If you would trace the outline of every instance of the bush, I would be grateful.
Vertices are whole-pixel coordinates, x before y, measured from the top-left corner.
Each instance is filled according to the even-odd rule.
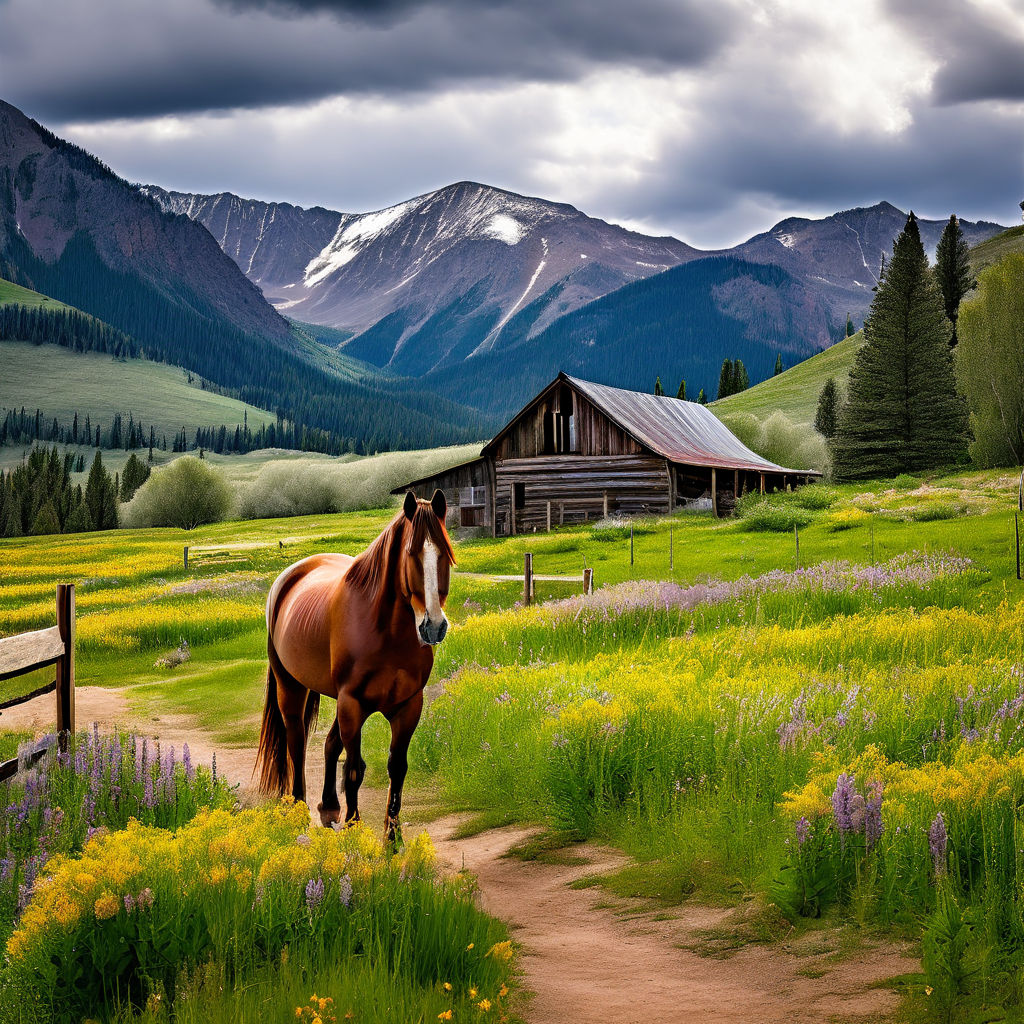
[[[894,478],[892,482],[893,487],[897,489],[912,490],[920,486],[920,480],[910,474],[904,473]]]
[[[750,413],[726,414],[721,417],[722,421],[745,445],[757,454],[779,465],[793,469],[813,469],[824,472],[830,468],[826,440],[809,425],[794,422],[781,411],[777,410],[762,421]]]
[[[812,510],[821,511],[831,508],[839,499],[839,494],[834,490],[821,484],[814,484],[799,488],[796,492],[795,500],[801,507]]]
[[[164,468],[154,471],[123,510],[125,525],[132,527],[151,527],[170,526],[190,530],[204,524],[221,521],[226,517],[234,502],[231,489],[220,472],[204,461],[192,456],[181,456]]]
[[[809,512],[794,505],[775,505],[768,502],[756,507],[743,516],[742,523],[743,529],[753,532],[791,532],[796,528],[802,528],[813,522],[815,517]]]

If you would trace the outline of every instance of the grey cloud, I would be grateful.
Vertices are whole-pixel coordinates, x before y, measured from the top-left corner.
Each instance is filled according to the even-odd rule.
[[[1009,14],[991,9],[982,9],[963,0],[890,0],[890,8],[895,17],[917,36],[924,39],[942,62],[933,82],[935,102],[942,104],[996,100],[1024,100],[1024,2],[1011,0]]]
[[[32,0],[8,0],[0,6],[0,94],[39,118],[58,120],[99,120],[310,102],[333,95],[394,95],[434,91],[468,84],[494,86],[514,81],[573,81],[604,65],[650,68],[696,67],[711,59],[731,37],[730,6],[709,7],[694,0],[635,0],[628,13],[612,2],[523,0],[484,4],[460,0],[387,0],[381,5],[355,0],[339,3],[292,0],[178,0],[173,4],[134,0],[55,0],[43,6]]]

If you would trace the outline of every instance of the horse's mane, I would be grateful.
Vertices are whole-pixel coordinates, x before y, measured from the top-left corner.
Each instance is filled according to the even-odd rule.
[[[442,556],[446,556],[452,565],[456,562],[454,550],[444,525],[434,512],[429,502],[419,499],[411,522],[402,510],[363,553],[357,556],[347,571],[345,578],[347,583],[357,588],[370,598],[378,615],[383,611],[386,599],[394,599],[396,592],[396,573],[403,548],[409,553],[421,550],[428,537],[435,545]]]

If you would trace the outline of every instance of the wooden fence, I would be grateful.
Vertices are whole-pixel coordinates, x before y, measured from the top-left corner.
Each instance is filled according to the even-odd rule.
[[[50,692],[56,692],[56,717],[59,742],[63,745],[75,728],[74,660],[75,654],[75,596],[73,584],[58,584],[56,590],[56,626],[0,639],[0,682],[50,666],[55,666],[55,680],[26,694],[11,698],[0,703],[0,711],[23,703]],[[18,772],[19,758],[0,762],[0,780],[8,779]],[[44,754],[47,746],[40,744],[29,755],[29,761],[34,761]]]

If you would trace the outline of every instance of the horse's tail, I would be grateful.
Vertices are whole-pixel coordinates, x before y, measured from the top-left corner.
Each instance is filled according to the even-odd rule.
[[[277,692],[277,682],[272,664],[268,667],[267,690],[254,774],[258,774],[258,788],[261,793],[276,796],[284,796],[288,785],[288,759],[286,727],[279,706]]]

